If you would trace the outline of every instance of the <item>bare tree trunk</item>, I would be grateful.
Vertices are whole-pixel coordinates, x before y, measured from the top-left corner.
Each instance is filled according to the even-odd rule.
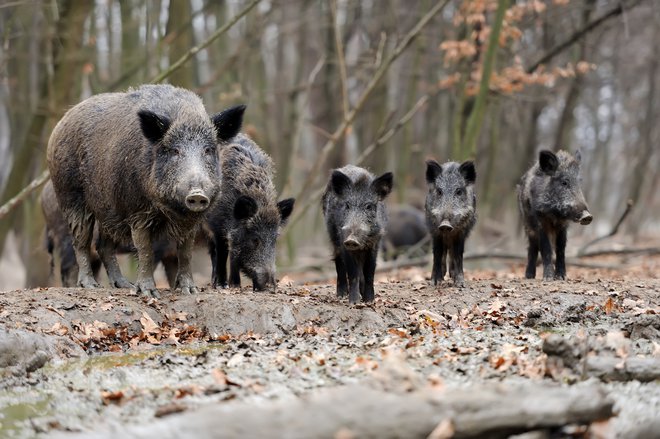
[[[171,42],[169,46],[169,59],[171,63],[177,60],[186,54],[194,45],[194,38],[192,26],[184,26],[191,21],[191,6],[189,0],[180,0],[176,1],[170,1],[168,13],[168,18],[166,32],[166,38],[169,38]],[[174,85],[186,88],[193,88],[197,83],[195,75],[195,61],[185,64],[170,75],[169,82]]]
[[[32,116],[24,143],[21,148],[17,151],[8,182],[2,197],[2,204],[21,190],[34,175],[43,169],[45,159],[44,154],[35,154],[35,151],[44,151],[47,138],[45,130],[52,127],[51,112],[45,110],[52,108],[65,108],[78,98],[80,89],[80,74],[84,60],[81,56],[83,44],[82,38],[85,21],[91,9],[91,3],[85,2],[68,1],[61,4],[60,15],[53,43],[53,75],[50,81],[44,76],[42,80],[40,94],[43,98],[36,113]],[[43,272],[47,270],[46,255],[42,251],[41,256],[31,254],[34,248],[40,247],[43,227],[43,218],[36,214],[36,199],[25,204],[24,213],[36,218],[26,218],[24,233],[24,259],[29,260],[27,282],[29,286],[36,282],[43,283]],[[14,211],[0,223],[0,249],[3,249],[6,236],[16,219]]]

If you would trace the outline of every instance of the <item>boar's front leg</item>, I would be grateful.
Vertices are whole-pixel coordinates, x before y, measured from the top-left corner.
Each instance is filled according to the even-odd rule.
[[[116,244],[101,231],[100,230],[97,248],[99,256],[105,267],[107,272],[110,285],[117,288],[131,288],[135,287],[122,274],[116,258]]]
[[[213,267],[212,284],[213,288],[219,287],[224,288],[228,288],[227,279],[227,261],[229,254],[229,247],[227,239],[217,234],[214,238],[214,246],[215,250],[212,255],[212,269]],[[240,275],[239,277],[239,285],[240,283]]]
[[[362,267],[356,259],[354,254],[343,249],[343,257],[348,278],[349,294],[349,304],[355,304],[359,302],[360,298],[360,279]]]
[[[364,281],[364,290],[362,293],[362,298],[364,302],[372,302],[375,300],[374,283],[374,278],[377,261],[377,251],[378,245],[373,249],[368,251],[365,257],[363,265]]]
[[[565,227],[561,227],[557,230],[556,237],[555,249],[556,255],[556,260],[555,279],[564,280],[566,277],[565,252],[565,248],[567,243],[567,230]]]
[[[85,288],[98,288],[99,286],[94,276],[92,264],[91,245],[95,220],[92,214],[86,211],[73,210],[73,211],[63,211],[68,220],[69,228],[72,233],[74,244],[74,252],[79,269],[78,274],[78,286]],[[64,202],[61,207],[64,209]]]
[[[347,295],[348,291],[347,274],[345,264],[345,259],[341,251],[337,253],[334,258],[337,276],[337,297],[343,297]]]
[[[195,238],[195,233],[193,232],[186,237],[177,247],[177,252],[179,264],[175,285],[176,290],[181,292],[183,294],[189,294],[198,293],[199,291],[195,285],[193,280],[191,266],[192,250]]]
[[[549,235],[546,230],[542,228],[540,231],[540,249],[543,265],[543,281],[554,280],[554,269],[552,263],[552,246]]]
[[[434,285],[436,285],[443,280],[446,269],[446,251],[443,240],[441,236],[433,236],[433,256],[432,277],[432,281]]]
[[[451,245],[451,269],[450,274],[453,280],[456,287],[462,288],[465,284],[464,280],[463,263],[463,256],[465,239],[463,236],[459,236],[454,239]]]
[[[159,298],[159,294],[155,286],[153,275],[153,250],[150,232],[145,228],[132,227],[131,231],[133,243],[137,250],[138,258],[138,273],[135,288],[137,293],[143,296]]]

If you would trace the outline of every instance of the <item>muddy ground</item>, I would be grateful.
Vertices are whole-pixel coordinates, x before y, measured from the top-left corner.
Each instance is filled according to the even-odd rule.
[[[430,285],[426,269],[409,268],[378,275],[375,304],[352,306],[336,298],[333,284],[303,285],[286,275],[275,293],[252,293],[251,288],[205,291],[190,297],[164,291],[161,300],[144,300],[127,290],[109,289],[90,290],[54,288],[0,292],[0,437],[71,436],[79,433],[110,437],[120,428],[124,437],[139,437],[137,429],[179,418],[215,405],[229,408],[245,403],[261,406],[316,394],[323,388],[359,384],[409,391],[409,387],[451,390],[494,383],[506,387],[544,384],[567,387],[593,384],[602,387],[614,403],[614,416],[595,424],[569,425],[553,431],[556,437],[584,435],[589,428],[593,437],[640,437],[640,427],[660,421],[660,381],[655,374],[660,355],[660,257],[641,257],[621,270],[568,267],[571,280],[548,282],[520,279],[523,267],[514,263],[496,271],[467,269],[467,288],[456,289],[448,281],[436,287]],[[582,349],[575,361],[543,352],[543,343],[549,337],[562,338]],[[589,359],[613,360],[614,373],[584,366]],[[632,359],[651,362],[643,374],[625,369]],[[616,260],[600,259],[603,266],[616,265]],[[335,437],[353,437],[342,429]]]

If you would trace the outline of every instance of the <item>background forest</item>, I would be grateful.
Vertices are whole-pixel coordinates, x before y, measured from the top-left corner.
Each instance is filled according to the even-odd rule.
[[[244,129],[274,158],[278,171],[276,185],[282,196],[298,198],[292,219],[280,240],[282,267],[302,266],[314,262],[329,265],[329,252],[318,200],[330,169],[347,163],[362,164],[378,174],[391,169],[395,174],[395,190],[390,201],[422,206],[425,193],[424,162],[430,156],[440,161],[476,159],[479,227],[468,245],[468,250],[499,248],[523,252],[514,186],[542,149],[581,151],[583,159],[583,188],[595,220],[590,227],[573,226],[570,235],[591,238],[608,232],[620,217],[630,198],[635,204],[623,227],[630,241],[658,236],[660,145],[660,3],[652,0],[195,0],[5,0],[0,3],[0,204],[4,204],[46,169],[45,152],[50,131],[68,108],[92,94],[122,90],[147,82],[165,82],[192,89],[202,96],[210,113],[240,102],[248,104]],[[36,189],[13,209],[0,210],[0,247],[5,265],[13,272],[25,270],[26,287],[48,284],[48,260],[44,249],[43,222]]]

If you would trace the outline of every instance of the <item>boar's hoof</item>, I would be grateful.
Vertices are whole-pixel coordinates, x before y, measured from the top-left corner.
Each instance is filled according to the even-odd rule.
[[[134,288],[134,285],[123,277],[110,281],[110,283],[113,287],[118,288],[123,288],[130,289]]]
[[[466,285],[464,281],[465,280],[458,280],[454,281],[454,287],[459,288],[464,288]]]
[[[93,278],[87,277],[83,277],[78,280],[78,286],[84,288],[99,288],[100,286],[97,281]]]
[[[153,279],[148,279],[144,280],[137,280],[134,291],[143,297],[151,298],[151,297],[159,299],[160,295],[158,291],[155,286]]]
[[[180,294],[184,295],[188,295],[195,294],[199,293],[199,289],[195,286],[185,286],[187,287],[183,287],[177,288],[177,291],[181,293]]]
[[[567,275],[558,273],[554,275],[554,280],[565,280],[566,278],[566,276]]]
[[[178,276],[176,283],[176,288],[175,286],[176,291],[183,295],[187,295],[199,293],[199,289],[195,285],[190,275]]]

